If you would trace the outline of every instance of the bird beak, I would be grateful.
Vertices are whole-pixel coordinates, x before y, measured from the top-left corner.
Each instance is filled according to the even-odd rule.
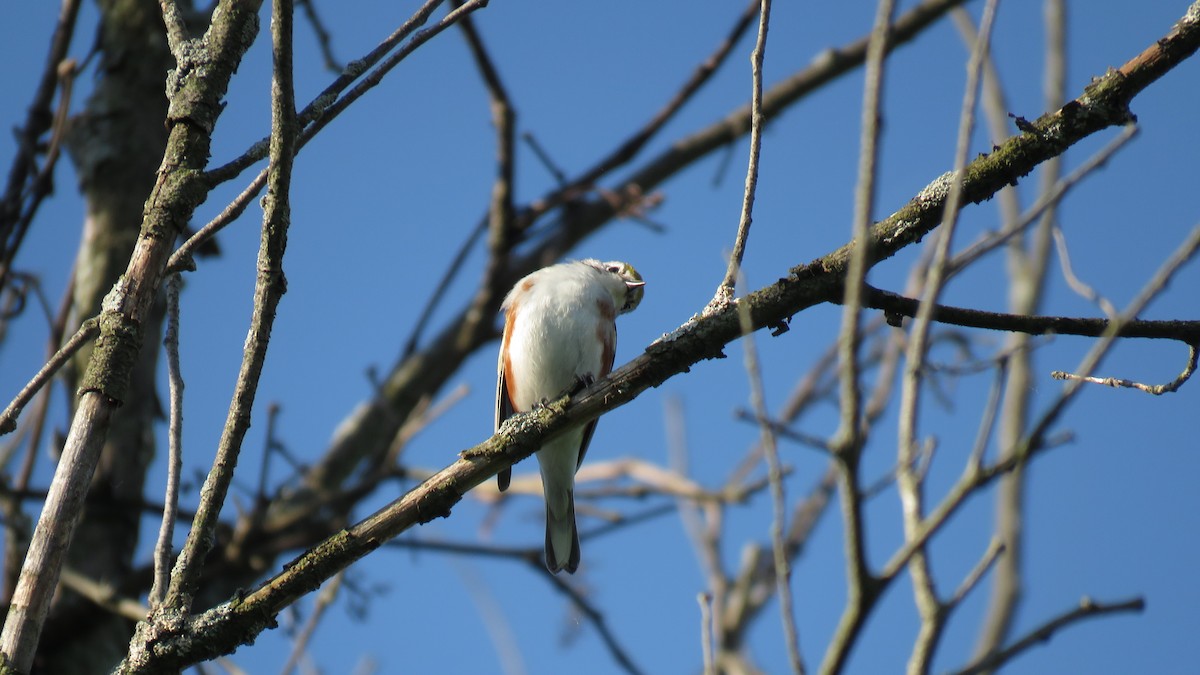
[[[642,287],[647,283],[644,281],[625,281],[626,285],[629,289]]]

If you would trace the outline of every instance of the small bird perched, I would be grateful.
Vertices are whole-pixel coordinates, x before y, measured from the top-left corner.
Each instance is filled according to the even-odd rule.
[[[587,259],[549,266],[527,275],[514,286],[503,302],[505,322],[498,363],[496,430],[512,414],[525,412],[607,375],[613,367],[616,339],[615,316],[634,310],[643,298],[645,281],[630,264],[618,261],[604,262]],[[550,571],[575,573],[581,557],[573,501],[574,478],[596,427],[595,419],[546,443],[537,452],[546,507],[545,563]],[[506,490],[512,477],[510,467],[497,474],[499,490]]]

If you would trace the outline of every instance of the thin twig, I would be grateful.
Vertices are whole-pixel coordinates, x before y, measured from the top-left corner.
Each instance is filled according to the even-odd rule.
[[[148,612],[147,608],[135,599],[121,596],[117,589],[107,583],[93,579],[68,567],[64,567],[61,572],[60,580],[63,586],[72,590],[97,605],[109,611],[134,621],[139,621],[145,618]]]
[[[3,197],[0,201],[0,260],[11,260],[12,244],[10,237],[13,228],[22,217],[22,203],[30,178],[36,170],[36,158],[39,139],[54,123],[55,117],[50,111],[55,92],[63,78],[61,66],[70,47],[80,4],[79,0],[63,0],[46,59],[37,88],[28,106],[25,123],[20,129],[17,139],[17,151],[14,155]]]
[[[1178,270],[1195,256],[1200,247],[1200,224],[1196,224],[1185,240],[1160,267],[1139,293],[1121,313],[1116,320],[1111,322],[1101,337],[1084,358],[1075,370],[1078,378],[1068,381],[1061,394],[1030,432],[1028,440],[1015,458],[1017,462],[1025,461],[1026,456],[1036,451],[1049,429],[1084,384],[1083,378],[1089,377],[1115,343],[1116,339],[1133,320],[1165,287]]]
[[[497,175],[492,190],[492,196],[489,208],[489,248],[494,260],[503,258],[514,244],[513,213],[513,194],[514,152],[516,117],[507,92],[495,64],[470,16],[464,16],[458,25],[464,35],[470,52],[484,82],[489,96],[492,119],[496,132]],[[462,6],[461,0],[450,0],[457,9]]]
[[[1149,385],[1133,381],[1116,378],[1102,378],[1090,376],[1080,376],[1061,371],[1051,371],[1051,378],[1062,380],[1076,380],[1118,388],[1133,388],[1156,396],[1177,391],[1183,384],[1187,382],[1197,369],[1198,350],[1196,344],[1188,345],[1189,355],[1185,368],[1175,379],[1168,383],[1164,384]]]
[[[1054,618],[1030,632],[1007,647],[990,652],[959,671],[954,675],[974,675],[993,671],[998,669],[1016,656],[1037,645],[1047,643],[1059,630],[1085,619],[1120,613],[1141,613],[1145,608],[1145,602],[1141,597],[1114,603],[1100,603],[1084,597],[1078,606]]]
[[[201,503],[172,573],[164,605],[177,610],[189,609],[205,557],[212,546],[220,510],[226,497],[245,433],[249,426],[258,382],[261,375],[278,304],[286,288],[282,265],[290,219],[290,182],[298,135],[293,83],[292,56],[293,5],[291,0],[275,0],[272,5],[272,38],[273,54],[271,158],[268,177],[269,189],[263,206],[264,214],[250,330],[227,419],[212,467],[201,490]]]
[[[318,625],[326,610],[333,604],[340,590],[346,571],[342,570],[323,585],[320,591],[316,596],[310,616],[294,640],[293,647],[286,662],[281,670],[281,675],[291,675],[299,663]]]
[[[78,72],[76,61],[68,58],[59,63],[58,74],[61,91],[53,118],[46,157],[43,165],[32,178],[30,188],[24,193],[19,194],[13,206],[20,209],[14,231],[10,236],[0,236],[0,289],[6,288],[12,271],[15,258],[43,201],[53,192],[53,177],[68,128],[74,81]],[[21,198],[26,198],[28,202],[21,211]],[[30,159],[31,164],[36,164],[36,160]],[[6,205],[0,205],[1,210]]]
[[[333,54],[331,34],[318,15],[313,0],[298,0],[297,4],[302,8],[317,39],[319,49],[326,69],[335,73],[339,73],[345,68]]]
[[[549,154],[537,139],[535,135],[529,132],[526,132],[521,135],[522,140],[528,145],[530,149],[543,166],[552,176],[561,189],[566,187],[568,179],[565,173],[553,160]]]
[[[53,386],[42,389],[31,416],[26,422],[27,427],[32,429],[27,440],[24,455],[13,486],[14,495],[28,491],[45,430]],[[6,606],[10,604],[24,553],[24,548],[29,536],[28,528],[20,535],[11,527],[7,530],[10,544],[5,547],[3,575],[3,591],[0,597],[0,606]],[[68,320],[72,312],[74,296],[73,292],[77,265],[73,264],[55,315],[50,327],[50,332],[46,344],[46,356],[48,360],[53,357],[62,342]]]
[[[701,595],[702,599],[702,612],[709,611],[709,617],[701,627],[708,632],[709,647],[705,648],[706,675],[713,675],[710,664],[712,645],[724,640],[724,627],[720,622],[712,621],[712,616],[723,616],[728,579],[721,553],[719,536],[723,511],[720,502],[703,503],[678,497],[676,504],[684,530],[692,545],[709,590]],[[682,398],[673,394],[664,401],[664,422],[670,469],[678,476],[688,480],[690,453]],[[702,648],[705,636],[702,632]]]
[[[833,442],[817,436],[794,430],[781,422],[771,419],[762,420],[752,411],[742,409],[735,411],[735,419],[752,423],[757,425],[768,424],[775,435],[827,454],[835,452]]]
[[[703,668],[703,675],[715,675],[713,652],[713,626],[712,597],[711,593],[703,592],[697,594],[697,599],[700,609],[701,637],[701,644]]]
[[[703,86],[721,66],[752,23],[755,17],[760,15],[759,0],[751,0],[743,10],[726,36],[713,52],[695,69],[689,78],[666,104],[642,127],[623,142],[611,153],[601,159],[575,179],[568,182],[564,176],[556,175],[560,186],[553,192],[535,201],[520,214],[518,226],[522,229],[528,228],[532,223],[552,209],[573,199],[596,184],[602,177],[634,158],[637,154],[683,107]],[[544,152],[540,152],[535,140],[531,139],[536,155],[546,156]],[[557,174],[551,164],[547,162],[548,169]]]
[[[1016,222],[972,245],[955,255],[950,264],[948,272],[952,276],[971,265],[986,253],[1009,241],[1039,221],[1045,212],[1054,208],[1072,188],[1095,171],[1102,167],[1121,149],[1139,133],[1137,124],[1125,124],[1120,134],[1067,176],[1057,181],[1051,189],[1043,191],[1036,202]]]
[[[496,671],[509,675],[520,675],[528,672],[522,652],[510,621],[490,584],[479,571],[478,567],[454,560],[454,567],[462,581],[462,585],[475,606],[485,630],[494,648]]]
[[[460,246],[443,275],[425,303],[420,314],[414,324],[414,328],[405,343],[401,358],[406,359],[412,355],[417,349],[424,331],[434,312],[440,304],[453,281],[461,271],[471,251],[479,240],[488,229],[489,220],[485,218],[480,218],[476,225]]]
[[[914,536],[906,538],[905,544],[887,561],[879,577],[886,581],[898,574],[913,556],[948,520],[971,494],[998,478],[1029,462],[1037,454],[1055,446],[1047,436],[1048,430],[1072,401],[1082,385],[1080,380],[1068,382],[1061,393],[1037,421],[1032,430],[1019,446],[1001,460],[980,469],[969,462],[963,475],[933,511],[921,521],[920,527]],[[1198,225],[1184,242],[1160,268],[1154,276],[1081,361],[1078,371],[1087,375],[1102,360],[1129,317],[1136,315],[1162,290],[1174,275],[1200,248],[1200,225]]]
[[[182,465],[182,428],[184,383],[181,372],[179,350],[179,304],[182,279],[179,273],[174,273],[167,279],[167,323],[163,342],[167,358],[170,409],[168,439],[169,437],[167,483],[165,493],[163,515],[154,556],[154,581],[148,597],[148,603],[152,609],[158,607],[164,599],[169,583],[170,567],[174,530],[177,516]]]
[[[427,0],[404,23],[363,57],[350,62],[343,72],[298,113],[298,120],[301,125],[307,125],[321,117],[342,92],[424,24],[443,0]],[[209,170],[206,174],[210,184],[214,186],[234,178],[251,165],[267,157],[270,135],[256,142],[242,155],[222,166]]]
[[[411,439],[452,409],[466,398],[470,392],[470,388],[466,383],[462,383],[449,392],[433,405],[419,407],[403,422],[389,446],[388,451],[380,465],[383,469],[388,470],[399,462],[400,455]]]
[[[635,664],[630,656],[620,644],[608,626],[604,615],[589,602],[586,597],[562,577],[553,575],[545,571],[540,562],[530,562],[532,566],[547,577],[551,585],[568,597],[572,603],[594,627],[616,662],[623,670],[631,675],[639,675],[644,672]]]
[[[978,584],[983,577],[1005,550],[1004,542],[998,537],[993,537],[986,551],[976,565],[967,575],[947,603],[948,608],[957,607]]]
[[[725,275],[711,303],[722,304],[733,298],[748,238],[756,192],[761,151],[761,141],[764,118],[762,107],[763,88],[762,73],[770,15],[771,0],[761,0],[757,42],[751,55],[752,84],[750,145],[742,207],[735,240]]]
[[[1075,274],[1071,264],[1065,236],[1060,227],[1055,225],[1051,228],[1062,274],[1069,287],[1077,294],[1097,305],[1110,320],[1118,314],[1115,306],[1106,298],[1098,293],[1094,288],[1083,281]]]
[[[1033,335],[1053,334],[1098,337],[1106,334],[1117,322],[1106,319],[1093,318],[1023,315],[968,309],[938,304],[933,310],[932,317],[939,323],[976,328],[1027,333]],[[1121,321],[1117,335],[1124,338],[1169,339],[1189,343],[1200,341],[1200,321],[1158,320],[1128,320]],[[919,310],[919,301],[882,290],[870,288],[865,299],[866,306],[882,310],[895,317],[915,317]]]
[[[165,25],[168,44],[171,53],[182,67],[186,58],[186,44],[189,39],[189,33],[176,0],[159,0],[163,20]]]
[[[901,387],[898,438],[897,486],[902,508],[905,539],[912,540],[921,535],[924,506],[924,477],[913,469],[918,446],[917,429],[922,387],[922,375],[929,348],[933,313],[946,280],[951,247],[960,205],[963,199],[963,172],[966,166],[984,57],[987,52],[997,4],[997,0],[989,0],[984,8],[979,33],[971,51],[961,111],[951,181],[933,258],[922,291],[922,300],[910,332]],[[945,624],[946,615],[940,600],[925,545],[913,546],[907,566],[912,583],[914,600],[921,622],[908,664],[908,672],[912,674],[928,672]]]
[[[62,366],[66,364],[75,353],[99,333],[99,323],[95,317],[85,321],[71,338],[43,366],[15,397],[0,415],[0,434],[7,434],[16,428],[16,420],[24,408],[37,392],[50,381]]]
[[[166,267],[167,273],[196,269],[193,257],[196,251],[222,229],[237,219],[253,201],[266,184],[268,175],[268,168],[263,168],[251,183],[215,217],[185,241],[171,256]]]
[[[988,401],[985,405],[983,414],[972,450],[969,456],[968,465],[977,468],[981,466],[987,449],[989,440],[992,436],[1004,397],[1005,385],[1008,375],[1008,358],[1000,358],[995,371],[995,377],[989,391]]]
[[[792,603],[790,562],[787,553],[784,535],[787,515],[782,471],[773,429],[769,422],[769,415],[765,401],[765,394],[748,305],[739,302],[739,315],[744,333],[742,340],[745,356],[745,369],[750,383],[751,401],[756,417],[760,420],[761,441],[767,463],[771,491],[773,516],[770,528],[776,586],[780,602],[781,617],[792,670],[799,675],[805,672]]]
[[[380,82],[384,76],[417,48],[468,14],[486,5],[487,0],[471,0],[449,14],[433,27],[417,31],[410,40],[342,96],[337,96],[373,64],[378,62],[397,44],[423,24],[442,0],[428,0],[405,24],[364,58],[351,63],[343,74],[302,111],[298,115],[298,124],[302,125],[298,140],[296,152],[305,147],[312,138],[351,104]],[[190,238],[171,258],[168,270],[191,269],[190,254],[217,232],[237,218],[266,184],[267,168],[263,170],[221,214]],[[262,159],[267,153],[268,139],[262,139],[254,144],[246,153],[225,165],[207,172],[203,175],[212,187],[233,178],[249,166]]]
[[[267,406],[267,421],[264,442],[262,462],[260,468],[258,485],[255,495],[255,513],[262,516],[263,507],[267,505],[268,499],[267,491],[269,482],[271,458],[278,452],[287,456],[282,443],[278,439],[276,433],[281,407],[278,403],[273,402]]]
[[[881,104],[887,43],[896,5],[892,0],[880,0],[877,6],[874,23],[867,49],[861,117],[860,148],[851,238],[859,244],[852,253],[845,282],[842,322],[838,340],[840,391],[840,421],[833,445],[838,452],[857,453],[865,441],[860,427],[861,403],[859,349],[861,341],[861,306],[870,253],[869,227],[875,204],[875,183],[879,150]]]

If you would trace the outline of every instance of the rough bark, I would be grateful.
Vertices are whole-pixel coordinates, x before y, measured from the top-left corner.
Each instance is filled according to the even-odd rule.
[[[73,120],[68,148],[78,173],[86,205],[73,294],[73,314],[78,322],[99,314],[102,298],[126,267],[139,232],[143,208],[166,144],[164,80],[173,62],[167,46],[158,4],[152,0],[99,0],[102,19],[98,40],[100,56],[96,89],[82,113]],[[153,425],[160,412],[154,381],[159,349],[141,349],[126,403],[116,411],[90,488],[85,510],[68,555],[67,566],[86,577],[118,585],[129,575],[137,542],[144,475],[155,451]],[[65,674],[108,672],[123,654],[125,642],[133,624],[70,591],[61,590],[40,641],[37,668]],[[163,305],[157,301],[142,334],[148,342],[159,336]],[[76,357],[77,373],[82,371],[93,350],[86,348]]]

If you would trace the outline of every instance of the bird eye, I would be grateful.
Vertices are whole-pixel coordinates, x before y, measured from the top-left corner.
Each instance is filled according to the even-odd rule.
[[[621,268],[615,265],[611,265],[607,268],[609,272],[610,272],[618,274],[621,272]]]

